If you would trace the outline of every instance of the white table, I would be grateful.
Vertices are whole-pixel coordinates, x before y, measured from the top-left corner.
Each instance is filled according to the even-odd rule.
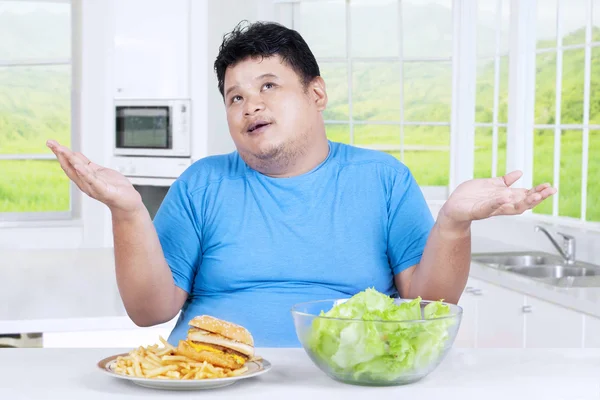
[[[231,386],[207,391],[177,392],[148,389],[123,380],[110,377],[97,369],[96,363],[105,357],[123,352],[123,349],[0,349],[0,399],[137,399],[181,399],[185,398],[212,399],[300,399],[304,400],[341,399],[381,400],[386,399],[480,399],[484,400],[533,399],[539,400],[566,399],[600,399],[600,350],[577,349],[567,350],[500,349],[496,350],[468,349],[454,349],[439,367],[424,380],[407,386],[389,387],[362,387],[344,384],[332,380],[315,367],[301,349],[256,349],[258,353],[273,364],[273,368],[267,373],[257,377],[238,382]]]

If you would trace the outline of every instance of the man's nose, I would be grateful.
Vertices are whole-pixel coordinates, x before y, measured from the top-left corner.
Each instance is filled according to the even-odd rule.
[[[261,96],[254,96],[250,98],[249,98],[246,103],[245,115],[252,115],[265,109],[265,105],[263,101],[260,97]]]

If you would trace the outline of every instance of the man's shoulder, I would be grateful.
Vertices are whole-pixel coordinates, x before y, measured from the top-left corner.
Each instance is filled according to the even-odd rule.
[[[331,142],[334,149],[335,158],[342,168],[347,167],[356,166],[361,167],[356,170],[365,170],[365,168],[369,168],[381,170],[393,174],[402,174],[410,172],[408,167],[398,159],[391,154],[382,151],[335,142]]]
[[[230,153],[208,156],[196,161],[182,173],[178,180],[184,182],[190,191],[207,187],[211,184],[221,182],[224,180],[233,180],[244,179],[246,172],[246,165],[236,151]]]

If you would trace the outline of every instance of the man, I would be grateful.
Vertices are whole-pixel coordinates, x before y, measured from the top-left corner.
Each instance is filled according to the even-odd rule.
[[[530,190],[509,188],[521,175],[517,171],[498,178],[473,180],[462,183],[451,195],[434,222],[420,190],[409,169],[390,155],[327,141],[322,112],[327,106],[326,86],[312,52],[297,32],[272,23],[257,23],[245,28],[239,27],[225,37],[215,64],[219,90],[223,96],[229,129],[237,151],[196,161],[171,187],[153,222],[130,181],[115,171],[101,167],[53,141],[48,142],[64,170],[82,191],[111,208],[118,286],[128,314],[139,326],[150,326],[170,320],[181,310],[180,318],[169,340],[174,343],[185,337],[189,319],[204,313],[244,325],[254,334],[257,346],[298,346],[289,310],[294,303],[314,300],[347,297],[370,287],[389,294],[397,292],[403,297],[458,302],[469,274],[471,221],[498,215],[520,214],[556,192],[547,183]]]

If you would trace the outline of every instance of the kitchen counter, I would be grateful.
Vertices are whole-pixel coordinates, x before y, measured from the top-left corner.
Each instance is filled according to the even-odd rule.
[[[154,399],[183,399],[192,396],[204,399],[318,399],[367,399],[371,396],[392,399],[414,398],[419,400],[432,399],[459,399],[474,398],[490,400],[505,399],[598,399],[600,395],[600,350],[565,350],[501,349],[495,350],[473,349],[453,349],[439,367],[423,380],[406,386],[386,387],[361,387],[340,383],[329,378],[312,364],[302,349],[257,349],[257,353],[273,364],[272,369],[265,374],[238,382],[228,387],[198,392],[179,392],[149,389],[104,374],[96,365],[102,358],[127,351],[122,349],[0,349],[0,398],[11,399],[115,399],[135,398]]]
[[[135,329],[136,326],[127,315],[118,291],[114,269],[114,257],[112,248],[101,248],[97,249],[21,250],[8,251],[2,249],[0,256],[0,334],[35,332],[61,332],[66,331]]]
[[[117,288],[114,267],[113,248],[95,249],[43,250],[28,250],[0,251],[0,334],[35,332],[53,332],[133,329],[137,328],[127,315]],[[497,270],[472,262],[471,277],[509,288],[592,316],[600,318],[600,288],[557,288],[506,272]],[[473,253],[484,252],[528,250],[524,248],[509,247],[499,242],[473,237]],[[156,328],[173,326],[173,320]]]

